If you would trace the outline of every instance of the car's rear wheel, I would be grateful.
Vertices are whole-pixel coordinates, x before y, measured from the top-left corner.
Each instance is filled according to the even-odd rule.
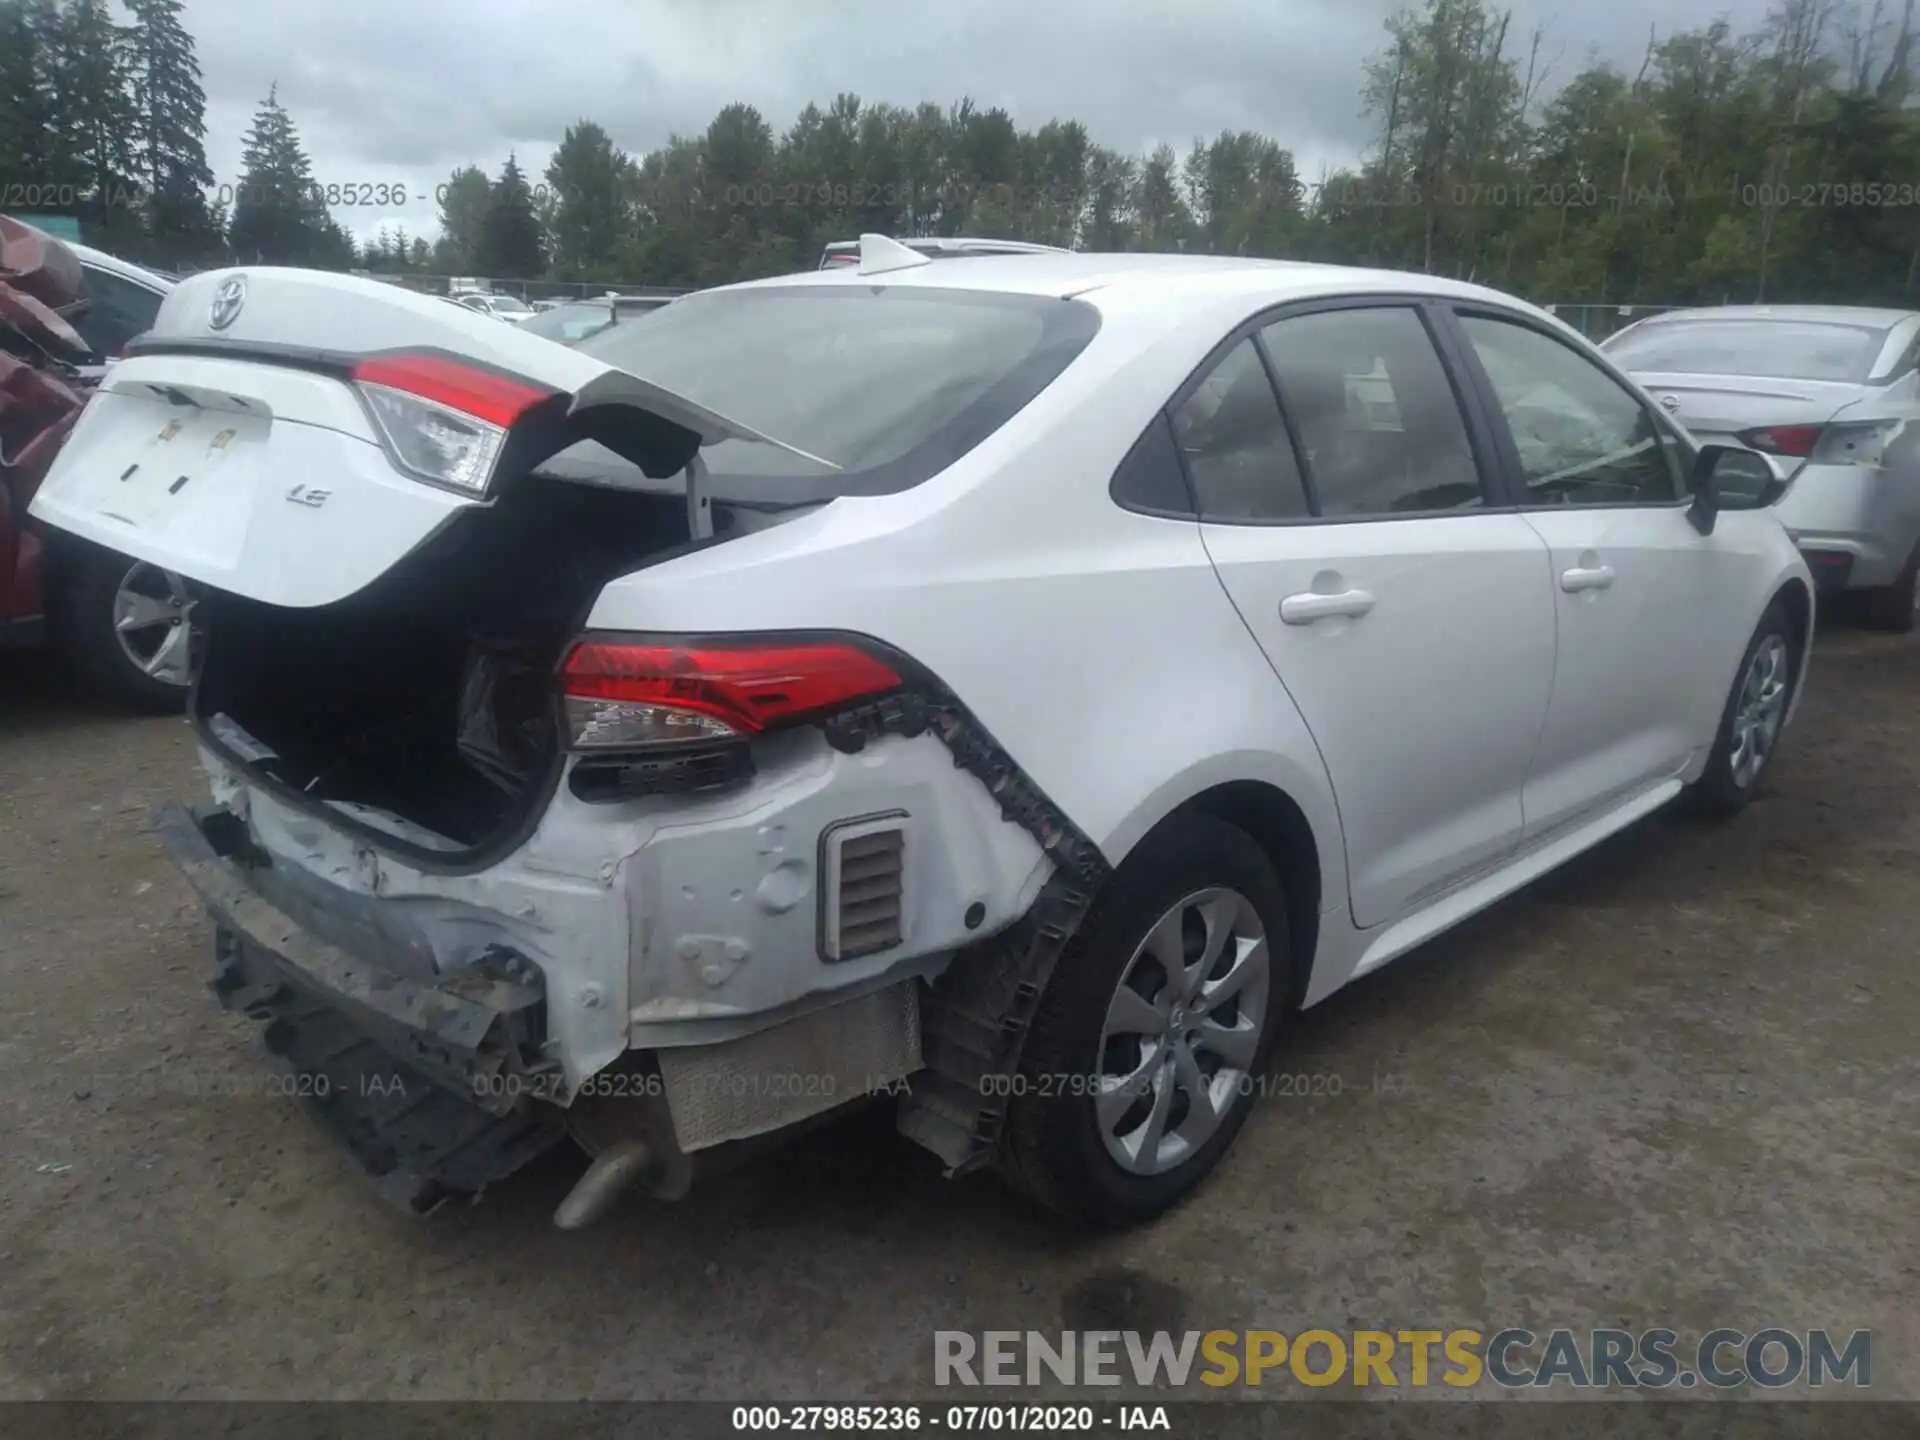
[[[1121,1225],[1145,1220],[1177,1203],[1213,1169],[1243,1125],[1287,1000],[1290,976],[1285,893],[1264,852],[1244,831],[1207,815],[1181,815],[1150,836],[1110,879],[1052,978],[1029,1036],[1009,1111],[1000,1167],[1016,1184],[1051,1206],[1095,1225]]]
[[[203,635],[197,620],[197,597],[181,576],[102,550],[76,555],[65,569],[67,579],[60,623],[64,645],[85,679],[96,689],[121,704],[156,713],[177,712],[184,706]]]
[[[1777,601],[1766,611],[1742,658],[1705,771],[1686,794],[1695,812],[1718,817],[1730,816],[1745,808],[1760,790],[1773,759],[1797,682],[1802,636],[1786,606]]]
[[[1895,582],[1888,586],[1866,592],[1865,619],[1876,628],[1903,633],[1913,631],[1920,614],[1920,541],[1917,541]]]

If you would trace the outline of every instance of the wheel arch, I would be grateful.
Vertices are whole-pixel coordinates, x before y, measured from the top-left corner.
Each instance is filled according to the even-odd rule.
[[[1791,723],[1804,690],[1806,675],[1811,661],[1816,617],[1816,604],[1812,588],[1805,576],[1791,575],[1773,591],[1765,608],[1778,604],[1784,607],[1796,628],[1799,652],[1786,722]]]
[[[1288,791],[1266,779],[1240,778],[1217,782],[1175,804],[1142,832],[1129,854],[1153,834],[1188,814],[1199,813],[1230,823],[1246,832],[1265,851],[1287,895],[1289,956],[1294,961],[1289,982],[1289,1005],[1297,1008],[1308,991],[1317,949],[1321,916],[1329,883],[1344,885],[1343,875],[1337,868],[1330,878],[1323,863],[1321,838],[1301,804]]]

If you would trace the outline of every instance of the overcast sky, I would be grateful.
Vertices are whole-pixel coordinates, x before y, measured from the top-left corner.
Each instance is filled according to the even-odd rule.
[[[341,208],[336,217],[363,238],[394,222],[426,235],[436,231],[433,191],[456,166],[475,162],[494,175],[510,149],[536,181],[566,126],[583,116],[602,123],[621,147],[641,154],[675,133],[699,132],[725,103],[751,102],[780,133],[805,103],[850,90],[866,101],[950,103],[964,95],[1007,108],[1023,129],[1056,117],[1081,119],[1097,142],[1138,153],[1164,140],[1183,150],[1195,136],[1248,127],[1273,136],[1295,152],[1304,179],[1354,159],[1372,139],[1358,100],[1364,59],[1381,45],[1383,21],[1399,0],[785,0],[188,0],[184,19],[196,38],[208,98],[208,158],[222,183],[237,179],[242,134],[272,82],[295,120],[322,183],[404,184],[419,196],[404,207]],[[1664,34],[1726,14],[1743,30],[1759,23],[1767,0],[1518,0],[1514,34],[1544,25],[1553,74],[1566,79],[1593,54],[1636,65],[1653,24]]]

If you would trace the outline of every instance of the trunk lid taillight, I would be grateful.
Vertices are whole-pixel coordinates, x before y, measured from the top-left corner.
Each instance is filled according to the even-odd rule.
[[[748,740],[771,728],[821,717],[901,687],[902,679],[894,667],[851,640],[796,640],[777,637],[731,637],[716,639],[584,639],[574,644],[562,662],[560,678],[570,747],[587,752],[630,751],[698,743]]]
[[[526,380],[448,357],[424,352],[401,352],[371,356],[354,364],[351,378],[394,465],[412,477],[470,495],[486,494],[510,429],[533,409],[558,393]]]

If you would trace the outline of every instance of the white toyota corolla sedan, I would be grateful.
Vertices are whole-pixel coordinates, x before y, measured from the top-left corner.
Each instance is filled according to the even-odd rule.
[[[268,1047],[387,1193],[417,1211],[482,1187],[570,1136],[596,1157],[556,1218],[579,1225],[628,1188],[668,1197],[760,1141],[877,1094],[952,1172],[991,1164],[1047,1202],[1101,1224],[1151,1217],[1202,1180],[1239,1131],[1289,1017],[1674,799],[1730,815],[1761,787],[1803,681],[1814,618],[1809,572],[1767,507],[1780,478],[1767,456],[1694,443],[1567,327],[1497,292],[1429,277],[1228,258],[1054,253],[941,260],[868,236],[858,265],[709,291],[569,348],[375,281],[274,268],[221,271],[184,281],[88,409],[32,509],[42,521],[204,584],[212,615],[192,705],[212,799],[156,823],[214,920],[217,994],[265,1022]]]

